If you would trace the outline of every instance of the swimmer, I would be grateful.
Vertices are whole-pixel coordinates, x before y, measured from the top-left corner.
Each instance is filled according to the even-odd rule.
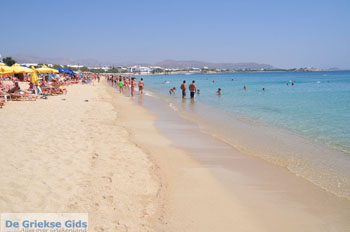
[[[262,91],[265,91],[265,88],[262,88]]]
[[[197,95],[199,95],[200,94],[200,90],[198,89],[197,91]]]
[[[247,89],[248,88],[244,85],[243,89],[246,91]]]
[[[219,95],[220,97],[221,93],[221,88],[218,88],[217,93],[216,91],[217,95]]]

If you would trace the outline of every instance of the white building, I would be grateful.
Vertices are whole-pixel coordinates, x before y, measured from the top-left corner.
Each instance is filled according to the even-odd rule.
[[[38,66],[38,63],[23,63],[20,65],[25,65],[25,66],[29,67],[36,66],[34,67]]]
[[[151,68],[143,66],[131,66],[133,67],[128,67],[128,72],[137,73],[143,74],[147,74],[151,73]]]
[[[75,68],[81,68],[85,66],[81,65],[67,65],[68,67]]]

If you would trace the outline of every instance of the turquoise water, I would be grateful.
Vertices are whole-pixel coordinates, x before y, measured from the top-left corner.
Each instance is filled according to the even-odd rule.
[[[254,122],[259,122],[288,130],[325,144],[330,147],[349,153],[350,151],[350,71],[338,71],[334,72],[315,72],[239,73],[176,75],[144,76],[146,88],[157,93],[169,96],[169,90],[172,86],[177,88],[176,95],[170,98],[174,103],[183,104],[181,97],[180,85],[184,79],[188,85],[195,79],[197,87],[202,92],[194,98],[196,103],[220,109],[221,112],[238,116]],[[222,95],[217,97],[216,92],[218,88],[222,88]],[[248,88],[245,92],[243,88],[244,84]]]

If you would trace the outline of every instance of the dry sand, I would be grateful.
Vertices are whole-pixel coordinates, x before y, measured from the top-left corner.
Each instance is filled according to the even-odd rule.
[[[0,212],[89,212],[89,231],[149,231],[152,219],[158,208],[158,192],[160,187],[158,178],[153,173],[154,166],[143,151],[128,140],[128,132],[116,122],[118,115],[111,104],[111,97],[105,94],[105,86],[85,86],[80,85],[70,87],[67,95],[51,97],[47,100],[40,100],[33,102],[9,102],[0,112],[1,121],[0,126],[2,137],[0,141],[0,194]]]

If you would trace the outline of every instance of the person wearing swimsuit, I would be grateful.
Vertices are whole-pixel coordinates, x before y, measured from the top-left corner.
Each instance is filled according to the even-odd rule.
[[[137,78],[133,77],[131,79],[131,95],[133,98],[134,94],[134,89],[137,83],[136,84],[136,79]]]
[[[180,87],[180,88],[182,91],[182,98],[185,98],[186,96],[186,81],[184,80]]]
[[[138,86],[139,84],[139,94],[143,95],[141,94],[143,94],[144,84],[143,78],[141,78],[141,81],[140,79]]]

